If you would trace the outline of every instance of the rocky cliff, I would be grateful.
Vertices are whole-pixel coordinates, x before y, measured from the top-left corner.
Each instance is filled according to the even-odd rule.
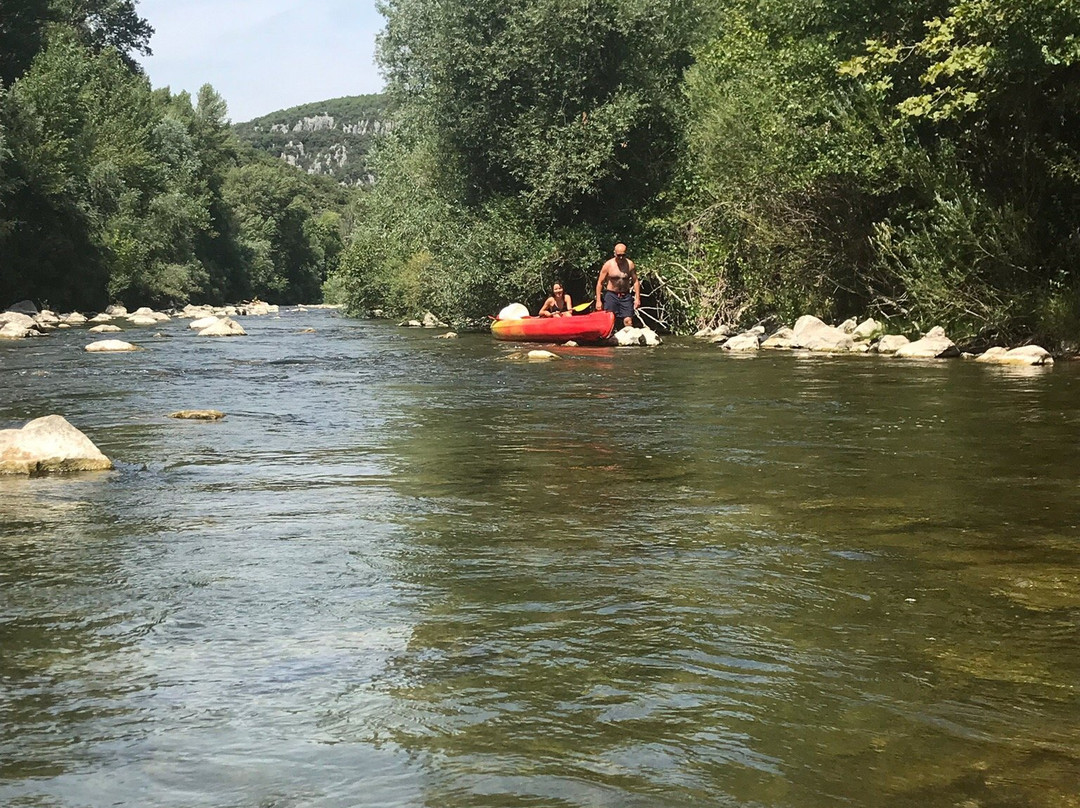
[[[377,94],[347,97],[312,103],[275,112],[233,127],[238,136],[258,150],[265,151],[310,174],[328,175],[345,185],[356,186],[370,183],[373,177],[366,158],[375,139],[390,130],[392,125],[387,114],[387,104],[384,96]]]

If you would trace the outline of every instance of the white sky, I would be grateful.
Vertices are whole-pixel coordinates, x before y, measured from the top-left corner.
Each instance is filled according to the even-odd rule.
[[[384,84],[374,63],[375,38],[384,21],[375,9],[375,0],[153,0],[140,0],[136,10],[156,29],[150,43],[154,55],[141,61],[154,87],[170,86],[174,92],[187,89],[193,96],[204,83],[210,83],[227,102],[231,121],[243,122],[275,110],[336,97],[380,92]]]

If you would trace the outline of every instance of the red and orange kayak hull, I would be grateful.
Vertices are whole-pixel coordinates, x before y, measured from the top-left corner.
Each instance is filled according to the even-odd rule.
[[[614,313],[607,311],[597,311],[588,314],[568,317],[532,317],[517,319],[492,321],[492,335],[498,340],[511,341],[526,341],[560,343],[572,340],[579,343],[596,343],[605,341],[614,331]]]

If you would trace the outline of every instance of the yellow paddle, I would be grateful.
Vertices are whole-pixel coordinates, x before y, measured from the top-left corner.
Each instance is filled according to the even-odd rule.
[[[586,302],[575,305],[572,310],[575,312],[579,312],[584,311],[593,305],[593,301],[586,301]]]

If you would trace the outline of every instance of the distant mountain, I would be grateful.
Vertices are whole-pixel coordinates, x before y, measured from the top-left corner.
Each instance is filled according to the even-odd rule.
[[[372,94],[339,98],[307,104],[271,113],[251,121],[234,125],[233,129],[240,138],[258,150],[267,152],[310,174],[328,175],[344,185],[357,186],[370,183],[373,179],[367,159],[374,139],[392,127],[387,114],[388,102],[383,94]]]

